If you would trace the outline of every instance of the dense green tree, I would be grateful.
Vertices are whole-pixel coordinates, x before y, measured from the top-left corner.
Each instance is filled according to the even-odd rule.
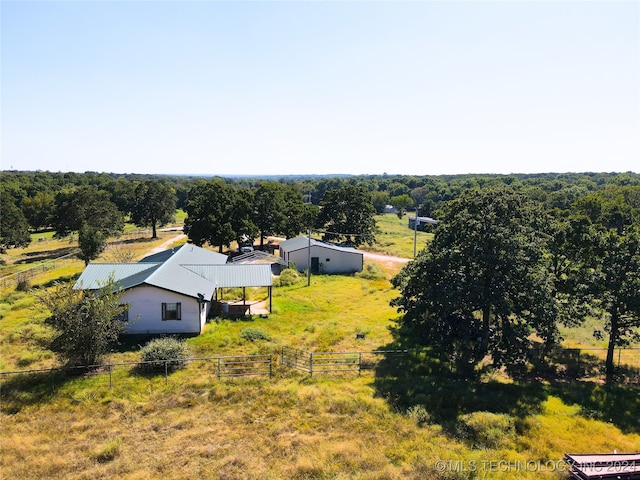
[[[260,246],[263,247],[265,237],[275,235],[283,231],[286,218],[285,206],[286,202],[285,197],[285,185],[275,182],[260,182],[254,190],[252,218],[254,223],[259,230],[260,242]]]
[[[608,335],[608,345],[606,361],[606,373],[608,382],[612,381],[614,373],[614,351],[616,347],[640,341],[640,232],[637,226],[630,226],[620,235],[615,228],[600,232],[600,241],[596,244],[589,263],[593,268],[591,286],[596,305],[603,313],[604,328],[595,332],[597,337],[603,337],[605,331]]]
[[[289,184],[285,186],[284,193],[285,202],[284,205],[284,221],[278,233],[289,239],[305,231],[314,224],[318,214],[318,207],[314,205],[304,203],[303,194],[295,185]]]
[[[240,190],[218,179],[196,185],[190,190],[185,206],[186,216],[184,230],[192,242],[197,245],[208,243],[213,246],[218,246],[221,253],[224,246],[230,247],[231,242],[241,240],[245,237],[254,238],[258,231],[250,218],[252,200],[249,189]]]
[[[589,219],[581,215],[574,215],[569,212],[554,210],[545,217],[545,223],[542,227],[546,239],[544,261],[548,274],[549,279],[552,283],[552,293],[557,309],[557,315],[556,322],[569,327],[575,327],[581,325],[587,317],[593,313],[592,302],[593,298],[588,287],[588,283],[592,277],[592,268],[585,263],[585,259],[589,258],[594,244],[597,240],[597,236]],[[553,343],[561,341],[558,330],[553,329],[553,334],[542,353],[542,359],[549,353]]]
[[[529,357],[532,333],[536,333],[545,341],[551,341],[557,336],[555,322],[557,311],[553,297],[553,285],[543,262],[544,245],[536,223],[540,221],[540,209],[523,195],[507,188],[471,189],[446,204],[439,213],[439,223],[432,242],[391,281],[400,291],[400,296],[391,302],[404,314],[401,320],[403,330],[431,347],[443,357],[457,363],[461,370],[467,371],[489,354],[495,366],[506,366],[510,372],[521,371]]]
[[[231,210],[232,226],[235,233],[235,240],[239,245],[247,242],[254,243],[254,239],[259,235],[259,231],[253,220],[252,214],[252,206],[254,202],[254,198],[253,191],[248,188],[237,188],[234,202],[231,206]]]
[[[374,217],[375,213],[370,192],[366,188],[345,183],[338,188],[326,192],[321,201],[321,208],[317,221],[317,227],[324,230],[323,238],[328,241],[342,241],[351,246],[357,246],[367,243],[374,243],[376,226]]]
[[[22,210],[30,226],[36,231],[40,230],[50,225],[51,218],[54,212],[54,196],[47,192],[37,192],[34,196],[25,198],[22,203]]]
[[[109,187],[109,191],[111,195],[111,199],[117,207],[119,211],[123,212],[125,214],[130,214],[133,209],[135,201],[135,193],[137,186],[147,180],[135,178],[130,179],[123,177],[119,177],[112,182]]]
[[[390,204],[390,197],[387,191],[377,191],[372,193],[372,201],[376,214],[384,214],[386,210],[386,206]]]
[[[109,192],[90,186],[84,186],[63,191],[56,196],[54,214],[52,225],[58,237],[63,237],[75,231],[79,231],[82,226],[86,224],[99,230],[106,236],[116,236],[122,233],[124,226],[124,216],[110,199]]]
[[[152,227],[152,238],[157,238],[157,227],[165,225],[175,220],[176,203],[177,199],[175,191],[168,183],[158,180],[148,180],[139,184],[135,189],[133,203],[131,210],[131,220],[139,227]]]
[[[100,230],[85,223],[80,229],[78,235],[78,243],[80,250],[79,258],[85,261],[86,264],[95,259],[106,249],[107,243],[106,236]]]
[[[13,199],[3,188],[0,192],[0,202],[1,206],[0,217],[0,253],[3,253],[7,248],[23,247],[27,246],[31,241],[27,221],[22,212],[15,204]]]
[[[610,187],[588,195],[579,198],[575,203],[572,210],[576,213],[581,213],[588,217],[594,224],[598,224],[608,229],[614,228],[620,235],[628,225],[640,224],[640,187]]]
[[[390,202],[396,210],[398,218],[402,218],[406,212],[407,208],[413,205],[413,201],[411,197],[407,194],[403,194],[391,197]]]
[[[72,282],[59,283],[50,289],[41,289],[36,294],[39,300],[52,313],[45,322],[54,328],[56,333],[50,345],[51,349],[69,366],[95,366],[117,341],[120,334],[124,332],[125,325],[121,319],[129,307],[121,302],[121,294],[112,280],[96,291],[84,290],[74,290]]]

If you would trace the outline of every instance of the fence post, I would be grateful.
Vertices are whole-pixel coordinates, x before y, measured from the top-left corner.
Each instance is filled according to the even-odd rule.
[[[109,373],[110,389],[114,388],[113,387],[112,382],[112,366],[110,363],[109,368]]]
[[[312,351],[309,355],[309,370],[310,376],[313,376],[313,355]]]
[[[168,385],[168,364],[167,360],[164,361],[165,373],[165,385]]]
[[[269,378],[272,378],[273,364],[273,357],[271,354],[269,357]]]
[[[222,358],[218,357],[217,362],[217,375],[219,381],[221,378],[221,359]]]
[[[358,376],[362,375],[361,374],[362,366],[362,352],[359,352],[358,355]]]
[[[620,368],[621,360],[621,355],[622,347],[619,347],[618,350],[618,368]]]

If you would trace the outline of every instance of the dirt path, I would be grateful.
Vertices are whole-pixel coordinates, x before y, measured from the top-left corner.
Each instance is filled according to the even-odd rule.
[[[159,246],[152,249],[151,249],[147,255],[149,255],[161,252],[165,250],[169,249],[172,244],[186,237],[186,235],[182,233],[179,234],[174,236],[170,238],[165,241],[160,245]]]
[[[373,252],[362,251],[364,258],[376,261],[396,263],[408,263],[411,259],[409,258],[399,257],[382,254],[372,253]]]

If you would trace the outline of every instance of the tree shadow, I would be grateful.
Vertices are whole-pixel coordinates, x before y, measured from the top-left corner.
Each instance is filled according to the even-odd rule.
[[[28,252],[25,254],[25,258],[15,262],[16,265],[25,264],[29,264],[44,261],[50,260],[54,260],[60,257],[75,253],[78,251],[77,245],[69,247],[63,247],[51,250],[42,251],[34,252]]]
[[[95,370],[88,370],[86,366],[79,368],[63,368],[48,370],[41,370],[22,373],[6,374],[0,375],[0,411],[9,414],[14,414],[29,406],[47,402],[55,395],[56,391],[67,383],[85,375],[95,374]]]
[[[168,337],[184,340],[198,336],[200,334],[190,333],[155,334],[129,334],[125,333],[120,336],[117,343],[112,348],[112,352],[123,353],[138,352],[150,341],[154,339]]]
[[[483,379],[482,375],[467,377],[458,374],[431,355],[428,350],[420,347],[414,338],[396,330],[393,334],[395,339],[385,350],[402,350],[407,352],[386,354],[377,365],[374,383],[378,395],[384,398],[399,412],[405,412],[413,406],[422,406],[428,412],[430,420],[441,425],[446,432],[456,435],[460,415],[482,411],[508,414],[516,418],[522,418],[541,412],[542,403],[550,396],[559,397],[564,403],[580,406],[582,416],[613,424],[624,433],[640,433],[640,386],[636,383],[640,375],[640,370],[627,367],[617,369],[617,384],[607,385],[604,381],[604,367],[602,358],[584,352],[580,353],[573,349],[555,349],[548,364],[527,377],[508,383],[494,379]],[[631,383],[635,378],[636,384]]]
[[[421,348],[412,340],[396,336],[396,340],[384,348],[390,351],[403,351],[403,353],[389,353],[377,364],[374,384],[378,395],[386,399],[396,411],[403,412],[415,406],[422,406],[429,414],[431,421],[440,424],[449,434],[456,435],[460,415],[476,412],[489,412],[499,414],[508,414],[520,419],[541,411],[542,405],[548,395],[542,384],[538,381],[516,382],[508,383],[494,379],[484,379],[480,374],[472,377],[462,375],[455,372],[447,365],[432,356],[427,349]]]

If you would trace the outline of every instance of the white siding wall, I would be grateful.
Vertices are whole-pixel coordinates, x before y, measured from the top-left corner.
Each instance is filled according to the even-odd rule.
[[[207,303],[205,309],[200,309],[199,304],[196,299],[150,286],[139,286],[124,292],[121,301],[131,305],[129,312],[129,322],[126,333],[135,334],[186,333],[199,334],[204,326],[210,303]],[[162,320],[162,303],[181,303],[181,320]]]
[[[363,258],[362,254],[353,252],[347,252],[319,246],[311,246],[311,257],[318,257],[320,265],[320,272],[329,274],[338,273],[351,273],[363,271]],[[286,253],[286,260],[295,263],[298,271],[305,271],[308,267],[308,253],[307,248]]]

